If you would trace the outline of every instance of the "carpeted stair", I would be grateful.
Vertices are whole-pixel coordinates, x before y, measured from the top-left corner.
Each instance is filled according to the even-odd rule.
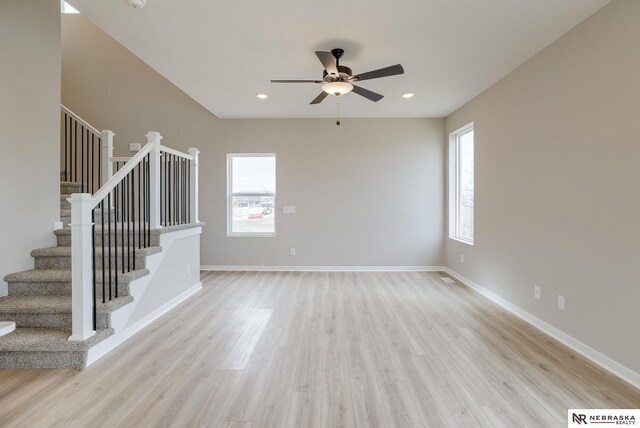
[[[65,228],[55,231],[58,246],[33,250],[31,254],[34,258],[34,269],[7,275],[4,279],[8,284],[8,296],[0,298],[0,320],[16,322],[16,330],[0,337],[0,368],[68,368],[81,369],[86,366],[88,349],[113,334],[111,327],[111,312],[133,301],[129,293],[129,283],[149,274],[145,264],[147,256],[160,252],[161,248],[157,246],[157,235],[152,234],[152,247],[135,250],[135,270],[124,274],[115,272],[116,255],[115,250],[103,252],[100,244],[96,250],[97,311],[96,320],[97,334],[83,342],[68,341],[71,331],[71,231],[68,226],[70,221],[69,198],[71,193],[81,192],[81,186],[77,183],[61,182],[60,215]],[[122,225],[118,224],[118,244],[117,263],[122,267]],[[102,243],[102,224],[96,226],[95,238],[97,243]],[[103,258],[106,269],[112,268],[111,284],[108,283],[108,270],[103,270]],[[113,300],[102,303],[103,291],[106,297],[110,293]],[[96,225],[101,221],[100,211],[96,210]],[[112,223],[112,238],[115,242],[115,224]],[[125,244],[130,235],[125,227]],[[105,224],[105,241],[109,234]],[[115,281],[117,275],[118,281],[117,291]]]

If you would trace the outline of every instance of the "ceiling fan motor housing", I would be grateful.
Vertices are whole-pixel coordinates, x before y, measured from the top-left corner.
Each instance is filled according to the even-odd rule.
[[[338,81],[349,81],[352,76],[352,71],[348,66],[338,65],[337,67],[339,75],[337,77],[328,74],[326,70],[323,70],[323,79],[325,82]]]

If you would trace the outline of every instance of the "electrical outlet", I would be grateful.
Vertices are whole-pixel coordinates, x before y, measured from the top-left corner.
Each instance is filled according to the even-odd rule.
[[[562,295],[558,295],[558,309],[564,311],[565,311],[565,296]]]
[[[189,275],[191,272],[191,266],[192,265],[188,264],[187,263],[186,270],[187,275]]]
[[[290,256],[295,256],[296,254],[296,250],[295,248],[291,248],[290,251]]]
[[[537,285],[534,285],[534,295],[535,299],[541,300],[541,287]]]
[[[460,263],[464,263],[464,254],[460,254]]]

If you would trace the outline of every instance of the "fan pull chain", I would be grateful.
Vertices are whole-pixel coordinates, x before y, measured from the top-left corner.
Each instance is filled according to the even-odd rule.
[[[337,102],[337,116],[336,125],[339,126],[341,125],[340,116],[340,104],[341,103]]]

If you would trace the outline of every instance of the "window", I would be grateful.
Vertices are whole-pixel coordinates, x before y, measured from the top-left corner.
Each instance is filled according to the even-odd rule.
[[[227,154],[228,189],[227,214],[228,219],[227,226],[228,236],[262,237],[275,236],[276,167],[276,159],[275,154]]]
[[[64,13],[68,13],[75,14],[79,13],[79,11],[65,1],[63,0],[61,3],[61,12]]]
[[[449,237],[473,245],[474,240],[474,133],[473,122],[450,134],[449,147]]]

